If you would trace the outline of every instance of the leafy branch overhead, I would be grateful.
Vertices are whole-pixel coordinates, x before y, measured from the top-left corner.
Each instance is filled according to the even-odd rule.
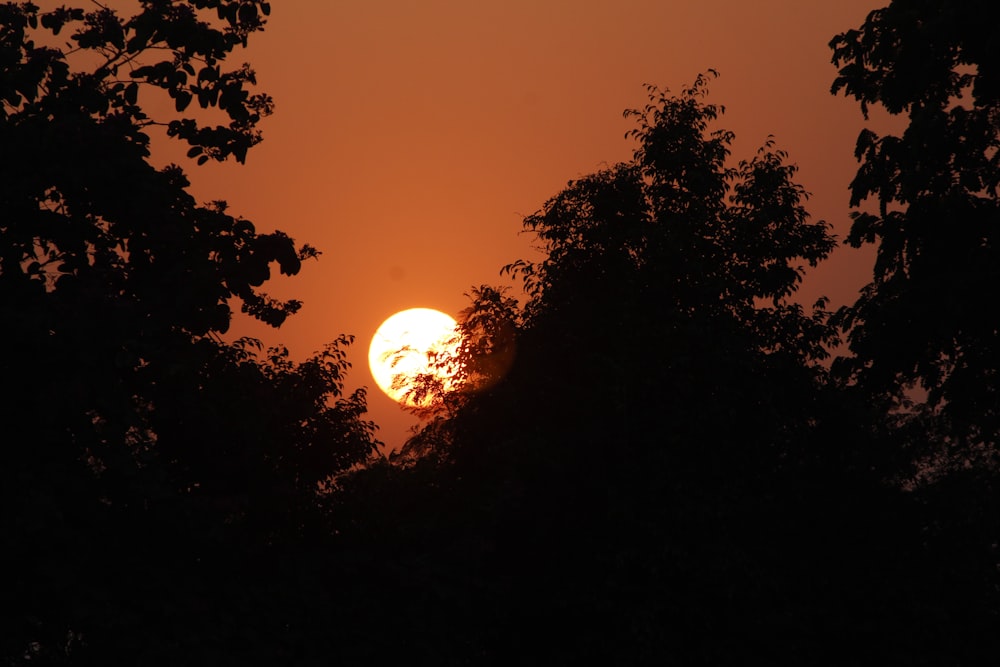
[[[290,362],[286,350],[264,355],[251,340],[224,341],[236,309],[276,328],[303,306],[297,299],[275,300],[263,290],[275,271],[291,276],[319,252],[279,231],[262,234],[252,222],[232,214],[223,200],[199,204],[189,192],[190,182],[180,166],[155,167],[150,161],[153,131],[190,143],[190,158],[245,161],[248,150],[261,140],[258,125],[274,106],[266,94],[252,92],[256,77],[250,66],[227,67],[227,60],[263,27],[270,8],[266,2],[217,0],[141,0],[128,18],[94,1],[85,9],[64,7],[44,12],[31,2],[0,4],[0,323],[3,348],[17,351],[0,361],[5,394],[16,394],[3,436],[21,456],[15,488],[51,489],[98,485],[110,513],[145,503],[150,496],[215,498],[270,494],[274,507],[315,506],[320,486],[372,453],[374,425],[363,420],[364,391],[344,396],[346,336],[302,364]],[[214,126],[204,120],[222,114],[227,122]],[[146,109],[163,109],[161,118]]]
[[[291,238],[280,232],[259,235],[251,222],[232,217],[222,203],[198,207],[187,192],[188,180],[177,166],[156,170],[149,164],[151,128],[157,127],[191,145],[187,155],[202,163],[210,159],[244,161],[248,150],[261,140],[257,124],[274,107],[269,96],[251,91],[256,77],[248,64],[227,70],[224,61],[261,29],[270,10],[268,3],[200,0],[188,3],[145,1],[137,14],[127,18],[101,5],[94,11],[64,7],[45,13],[32,3],[0,4],[0,138],[7,158],[2,166],[5,213],[0,271],[10,278],[18,275],[48,289],[64,290],[87,275],[112,284],[122,300],[148,312],[148,321],[182,328],[195,336],[229,329],[232,297],[240,298],[244,312],[276,327],[301,306],[296,300],[276,301],[259,292],[275,261],[283,274],[297,274],[302,260],[319,254],[311,247],[296,249]],[[201,107],[223,112],[229,124],[212,126],[192,117],[152,118],[143,110],[155,93],[167,93],[180,115],[195,99]],[[166,286],[177,297],[164,302],[151,296]],[[70,37],[64,48],[49,46],[67,33]]]
[[[224,160],[230,156],[243,163],[250,148],[262,139],[255,125],[273,111],[273,102],[267,94],[250,92],[256,81],[255,73],[247,64],[228,70],[222,64],[234,50],[247,45],[250,34],[262,30],[271,6],[266,2],[200,0],[189,3],[143,1],[141,12],[129,18],[120,17],[114,9],[102,7],[88,13],[79,8],[62,8],[43,13],[32,3],[10,4],[0,7],[0,23],[4,32],[3,73],[0,85],[3,116],[19,113],[54,113],[68,103],[91,115],[140,128],[156,125],[166,126],[168,135],[186,141],[191,147],[187,155],[202,164],[209,159]],[[139,105],[141,90],[165,92],[174,102],[175,111],[183,114],[194,100],[202,109],[215,108],[225,113],[228,125],[205,126],[193,118],[157,119],[148,117]],[[39,41],[45,45],[58,36],[69,33],[66,50],[41,45],[26,33],[40,28],[53,36]],[[69,59],[84,54],[86,66],[71,73]],[[149,138],[139,132],[134,138],[146,147]]]
[[[852,226],[848,241],[853,245],[874,244],[877,255],[872,277],[855,304],[838,312],[837,321],[848,333],[853,357],[842,360],[841,371],[876,395],[905,408],[914,390],[927,396],[919,408],[948,436],[951,465],[961,468],[982,457],[981,450],[999,467],[1000,407],[1000,365],[995,351],[1000,340],[999,310],[985,304],[980,295],[1000,281],[1000,59],[994,22],[982,20],[994,7],[988,0],[949,3],[927,1],[895,2],[871,12],[862,26],[837,35],[830,43],[838,73],[831,90],[856,99],[866,117],[872,105],[906,119],[902,133],[880,135],[867,127],[859,134],[854,154],[860,164],[851,186]]]

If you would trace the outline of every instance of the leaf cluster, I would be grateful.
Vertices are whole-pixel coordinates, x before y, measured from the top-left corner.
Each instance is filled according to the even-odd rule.
[[[7,3],[1,8],[3,73],[0,77],[0,117],[62,116],[69,108],[86,115],[134,127],[133,140],[146,147],[149,137],[141,130],[153,125],[165,126],[169,135],[190,144],[189,157],[198,157],[199,165],[210,159],[222,161],[231,156],[244,163],[248,150],[262,139],[255,125],[274,110],[270,96],[248,90],[257,80],[248,64],[228,71],[221,67],[235,49],[246,46],[250,35],[263,29],[271,7],[266,2],[214,1],[183,3],[156,1],[142,2],[142,11],[128,18],[120,17],[116,10],[101,6],[91,11],[62,7],[45,13],[32,3]],[[144,97],[163,90],[174,102],[175,111],[182,114],[195,99],[202,109],[216,108],[228,117],[228,125],[203,125],[194,118],[158,119],[149,117],[139,105],[140,91]],[[64,29],[71,33],[65,49],[37,45],[39,29],[57,37]],[[71,72],[71,60],[82,60],[80,68]],[[214,10],[217,21],[206,20],[209,10]]]
[[[903,406],[913,391],[927,395],[923,407],[938,416],[951,438],[974,448],[984,443],[994,449],[999,431],[997,369],[992,353],[999,343],[996,310],[984,306],[979,294],[998,280],[998,220],[1000,216],[1000,62],[995,45],[995,30],[981,19],[989,3],[977,2],[951,3],[925,0],[893,3],[870,13],[861,27],[836,36],[831,42],[833,61],[840,69],[832,88],[858,100],[866,117],[870,105],[881,105],[889,114],[906,116],[902,133],[880,135],[868,128],[859,133],[855,154],[860,166],[851,185],[852,227],[848,240],[852,245],[875,244],[877,255],[871,282],[863,289],[856,303],[837,314],[837,324],[848,332],[852,357],[838,364],[844,376],[864,384],[873,395]]]
[[[154,604],[196,609],[198,581],[211,581],[197,563],[233,558],[235,544],[254,552],[328,530],[328,494],[344,471],[367,459],[377,447],[374,424],[365,419],[365,392],[344,393],[349,337],[341,337],[309,359],[296,363],[282,347],[264,352],[255,340],[224,341],[237,309],[275,328],[300,309],[301,301],[272,299],[263,289],[274,273],[294,275],[319,252],[279,231],[264,233],[219,201],[198,204],[188,191],[190,183],[179,165],[156,168],[150,162],[151,133],[159,129],[190,144],[189,158],[243,161],[260,137],[257,125],[271,110],[271,98],[251,91],[256,78],[248,66],[226,69],[226,61],[265,25],[266,2],[214,0],[143,0],[130,18],[94,2],[89,10],[64,7],[42,12],[33,2],[0,3],[0,343],[8,352],[0,362],[2,439],[7,457],[0,473],[0,533],[18,547],[4,583],[3,660],[41,659],[71,651],[83,661],[108,662],[122,636],[134,636],[131,584],[147,586]],[[214,126],[184,115],[193,99],[229,120]],[[176,116],[154,117],[146,112],[161,94],[175,101]],[[120,575],[111,565],[126,552]]]
[[[823,359],[831,335],[821,329],[822,313],[803,319],[788,301],[802,279],[805,265],[814,266],[829,254],[834,244],[826,222],[810,222],[804,204],[809,194],[794,180],[797,168],[770,138],[752,159],[729,166],[732,132],[708,129],[723,108],[702,102],[709,77],[700,77],[677,97],[650,86],[650,103],[645,109],[626,111],[638,124],[629,135],[639,143],[632,160],[575,181],[525,221],[525,228],[535,235],[546,258],[536,265],[522,261],[504,267],[504,272],[521,277],[530,300],[525,309],[529,321],[572,308],[598,314],[602,307],[610,309],[604,317],[621,323],[639,316],[656,319],[719,314],[746,323],[760,331],[760,347],[798,349],[805,358]],[[799,323],[789,326],[810,336],[784,337],[766,324],[786,317]],[[644,328],[638,321],[629,323],[634,328]]]

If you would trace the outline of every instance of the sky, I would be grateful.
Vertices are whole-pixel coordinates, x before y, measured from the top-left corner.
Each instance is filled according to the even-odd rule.
[[[347,0],[335,2],[274,2],[268,25],[232,63],[248,60],[257,71],[259,86],[276,100],[276,113],[261,124],[265,141],[251,151],[246,164],[194,165],[179,152],[198,200],[228,200],[231,212],[253,220],[259,232],[281,230],[323,252],[318,261],[307,262],[298,276],[269,282],[271,296],[302,299],[304,308],[277,331],[240,319],[233,332],[288,347],[294,360],[302,360],[342,333],[355,335],[346,389],[368,386],[369,417],[380,425],[379,437],[390,449],[400,446],[416,420],[378,390],[367,368],[367,346],[378,325],[395,311],[428,306],[455,315],[468,304],[464,293],[481,284],[516,286],[498,272],[506,263],[537,257],[520,224],[570,181],[630,157],[634,145],[623,136],[633,126],[622,111],[646,104],[646,83],[677,91],[711,67],[719,72],[708,101],[727,108],[718,126],[736,132],[733,159],[749,159],[770,134],[800,169],[797,179],[812,195],[807,205],[813,219],[827,220],[841,240],[849,231],[849,184],[857,168],[852,149],[864,122],[856,102],[829,93],[836,73],[828,43],[835,34],[860,26],[869,11],[887,3],[876,0],[809,1],[517,0],[472,3],[467,0]],[[843,247],[808,275],[798,297],[807,304],[826,294],[834,307],[850,303],[870,275],[871,252]]]

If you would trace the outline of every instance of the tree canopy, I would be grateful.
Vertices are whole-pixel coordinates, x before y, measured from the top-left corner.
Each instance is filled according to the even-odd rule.
[[[811,312],[791,299],[807,265],[814,265],[828,254],[834,245],[826,223],[809,221],[803,203],[808,195],[794,179],[796,168],[770,137],[752,159],[730,164],[731,132],[710,128],[723,109],[704,100],[709,74],[676,95],[650,87],[650,104],[644,109],[625,112],[638,120],[632,138],[639,144],[632,160],[571,182],[523,224],[537,239],[545,258],[536,263],[517,261],[502,270],[522,279],[528,300],[519,313],[515,303],[496,288],[474,289],[472,306],[462,315],[467,339],[475,342],[460,350],[460,368],[476,367],[489,341],[507,327],[519,328],[513,373],[531,373],[517,392],[550,396],[549,401],[594,402],[621,408],[675,403],[698,387],[708,393],[730,391],[735,378],[761,377],[757,371],[780,365],[799,368],[804,382],[817,374],[835,333],[826,323],[822,302]],[[528,347],[541,357],[521,363]],[[643,413],[639,408],[626,422]]]
[[[424,425],[395,457],[379,457],[362,390],[345,393],[348,335],[297,363],[285,349],[227,333],[237,310],[277,328],[302,306],[265,293],[273,270],[292,276],[320,252],[279,231],[262,232],[222,202],[196,203],[182,166],[154,167],[154,143],[180,140],[192,165],[247,158],[273,105],[248,66],[226,65],[265,26],[271,7],[257,0],[141,0],[131,17],[101,5],[43,11],[30,2],[0,3],[0,320],[3,464],[0,468],[0,527],[5,551],[0,650],[4,664],[508,664],[521,662],[628,664],[992,664],[998,647],[997,316],[978,289],[996,278],[998,63],[984,1],[896,0],[830,42],[839,72],[832,89],[909,119],[901,136],[860,133],[850,243],[876,245],[874,275],[855,303],[830,314],[825,298],[811,306],[798,300],[802,277],[836,247],[829,224],[811,219],[794,162],[773,136],[740,161],[721,106],[708,100],[712,70],[677,91],[648,86],[648,105],[624,113],[634,121],[632,158],[571,181],[524,221],[542,256],[502,268],[523,290],[484,284],[469,290],[457,351],[431,360],[456,374],[447,384],[430,373],[415,384]]]
[[[916,398],[953,451],[945,454],[947,468],[989,458],[996,465],[1000,396],[997,350],[1000,320],[985,291],[999,281],[998,224],[1000,218],[1000,59],[991,22],[983,21],[989,2],[896,1],[870,13],[862,26],[832,39],[833,61],[840,69],[832,89],[857,99],[865,115],[873,104],[907,118],[902,134],[879,135],[867,128],[860,133],[855,152],[860,164],[851,186],[851,206],[858,207],[848,241],[853,245],[874,244],[878,254],[872,278],[856,303],[840,312],[838,320],[849,333],[851,358],[844,361],[846,374],[899,405]]]
[[[386,484],[423,508],[430,521],[407,515],[419,527],[392,531],[393,551],[433,565],[428,578],[444,586],[454,577],[473,582],[510,645],[487,639],[491,657],[512,656],[539,640],[551,660],[595,659],[628,664],[668,654],[682,660],[735,661],[738,641],[709,646],[704,626],[725,635],[777,637],[774,619],[792,608],[762,601],[803,595],[824,606],[838,583],[853,577],[855,565],[842,547],[829,547],[827,563],[842,558],[837,573],[822,584],[809,579],[810,566],[788,568],[785,556],[820,544],[832,521],[850,521],[857,509],[830,510],[828,495],[854,483],[858,498],[877,493],[877,479],[837,465],[824,359],[836,337],[821,303],[809,309],[793,299],[806,267],[823,259],[834,247],[827,224],[810,220],[804,205],[808,193],[795,181],[796,167],[770,137],[749,160],[731,160],[732,133],[715,126],[724,110],[706,99],[711,72],[676,94],[650,86],[648,107],[625,113],[636,120],[634,158],[571,182],[523,222],[544,255],[538,262],[515,262],[503,270],[522,279],[527,302],[518,305],[502,287],[475,288],[461,325],[469,343],[445,363],[461,369],[457,389],[440,397],[442,410],[407,446],[398,459],[410,475],[386,472]],[[509,351],[512,361],[501,380],[478,384],[476,370],[496,357],[497,350]],[[562,614],[565,622],[544,639],[531,622]],[[356,481],[370,497],[372,469]],[[418,538],[425,530],[439,537],[441,545]],[[822,613],[832,623],[838,612],[832,605]],[[434,485],[416,494],[409,485]]]
[[[197,0],[182,2],[144,0],[130,17],[95,2],[89,9],[62,7],[46,12],[31,2],[0,3],[0,343],[5,351],[0,367],[3,402],[2,531],[10,563],[4,575],[3,653],[6,660],[37,661],[76,651],[94,661],[116,662],[120,635],[135,631],[131,581],[165,606],[198,607],[191,588],[205,575],[195,564],[213,562],[239,542],[252,551],[302,534],[305,524],[322,524],[320,498],[336,476],[368,457],[375,447],[373,423],[364,420],[365,393],[343,394],[348,336],[341,337],[303,363],[292,362],[283,347],[264,352],[254,339],[224,340],[236,309],[276,328],[302,304],[272,299],[262,289],[274,270],[291,276],[319,252],[279,231],[260,233],[251,221],[231,214],[225,202],[198,203],[188,192],[189,180],[177,164],[157,169],[152,160],[154,138],[183,141],[194,162],[243,160],[262,137],[257,125],[274,108],[270,96],[254,91],[255,74],[249,66],[227,67],[227,59],[265,26],[268,2]],[[173,112],[152,116],[147,109],[163,109],[158,98],[173,100]],[[160,640],[175,629],[169,623],[160,628]]]
[[[523,223],[544,255],[538,262],[517,261],[503,270],[522,279],[527,302],[518,305],[502,287],[476,287],[460,323],[470,343],[441,363],[460,372],[455,391],[439,393],[439,412],[404,448],[395,467],[370,469],[351,483],[349,497],[369,499],[381,488],[407,499],[385,513],[406,512],[406,526],[377,526],[401,561],[419,568],[428,588],[441,591],[462,580],[482,606],[457,595],[458,604],[494,610],[495,637],[463,618],[464,637],[500,662],[541,643],[549,660],[598,659],[630,665],[668,656],[683,662],[729,663],[754,655],[778,664],[918,664],[946,661],[975,664],[995,646],[988,629],[996,618],[995,479],[982,467],[914,489],[914,456],[948,441],[959,421],[939,421],[933,410],[900,413],[907,382],[893,330],[915,342],[955,323],[896,319],[895,301],[918,305],[907,288],[880,302],[871,286],[831,321],[824,299],[810,309],[794,300],[805,268],[824,259],[835,245],[826,223],[810,221],[794,165],[770,137],[752,158],[734,163],[729,154],[734,135],[715,126],[723,109],[706,101],[711,72],[677,94],[650,87],[650,105],[625,113],[637,121],[633,159],[572,181]],[[433,628],[459,622],[442,606],[408,629],[420,637],[439,637]],[[498,349],[510,351],[513,361],[500,380],[476,381]],[[853,356],[839,357],[832,372],[827,354],[839,343],[837,326],[847,329]],[[865,151],[853,192],[879,179]],[[964,361],[972,374],[975,355],[990,354],[996,344],[987,338]],[[979,434],[992,420],[990,409],[967,417]],[[878,277],[895,246],[880,237]],[[926,268],[928,279],[952,280],[939,264]],[[889,385],[872,380],[884,367],[893,369]],[[559,629],[535,627],[551,616],[562,619]],[[871,219],[859,214],[850,242]],[[988,140],[968,149],[994,154]],[[909,252],[926,254],[917,238]]]

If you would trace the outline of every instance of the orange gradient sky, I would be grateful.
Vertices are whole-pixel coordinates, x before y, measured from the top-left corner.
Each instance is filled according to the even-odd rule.
[[[322,251],[320,261],[306,263],[298,277],[272,280],[271,295],[304,300],[303,310],[277,331],[241,323],[236,331],[286,345],[299,360],[343,332],[357,336],[347,388],[368,385],[370,416],[381,426],[379,437],[391,447],[400,445],[415,420],[377,389],[365,363],[369,340],[380,323],[393,312],[412,307],[432,307],[455,315],[467,304],[463,293],[475,284],[506,284],[498,269],[516,259],[531,257],[530,237],[520,234],[521,221],[571,180],[631,156],[632,144],[623,137],[631,125],[621,111],[646,104],[645,82],[677,90],[711,67],[722,75],[711,84],[711,101],[727,107],[719,126],[735,131],[734,159],[749,158],[771,133],[800,168],[799,180],[813,195],[807,206],[813,217],[830,221],[841,240],[849,229],[848,187],[856,166],[852,149],[863,120],[856,104],[829,92],[835,73],[827,43],[837,33],[860,25],[879,0],[801,1],[508,0],[504,2],[355,0],[332,2],[275,2],[267,29],[231,60],[252,62],[261,88],[276,99],[276,113],[262,124],[265,140],[250,153],[246,166],[210,164],[200,168],[181,158],[199,200],[227,199],[233,212],[254,221],[259,231],[280,229]],[[850,302],[869,274],[871,253],[841,247],[827,263],[809,274],[800,297],[809,303],[826,293],[836,306]]]

